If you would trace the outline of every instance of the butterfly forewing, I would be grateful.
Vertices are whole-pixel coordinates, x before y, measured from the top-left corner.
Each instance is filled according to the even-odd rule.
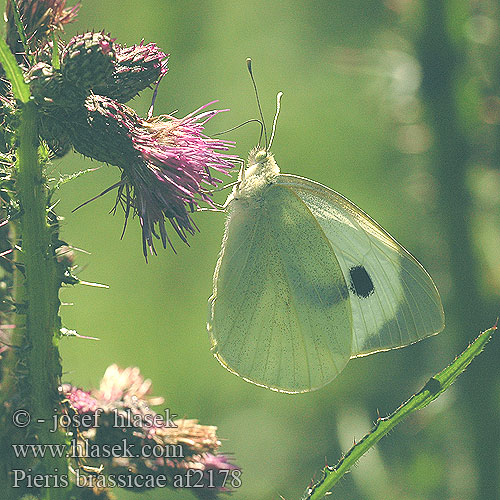
[[[291,189],[305,204],[334,250],[348,287],[352,312],[353,332],[352,357],[404,346],[441,331],[444,326],[444,315],[439,295],[433,281],[420,264],[398,243],[374,221],[351,202],[336,192],[318,183],[296,176],[281,174],[277,180],[278,184]]]
[[[352,321],[348,287],[335,253],[323,230],[299,196],[286,187],[271,183],[257,199],[232,200],[221,252],[214,277],[214,293],[210,300],[209,328],[214,354],[226,368],[254,383],[285,392],[301,392],[319,388],[333,379],[343,368],[351,355]]]

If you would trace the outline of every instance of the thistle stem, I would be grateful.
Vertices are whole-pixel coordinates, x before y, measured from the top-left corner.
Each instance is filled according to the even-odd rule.
[[[45,185],[42,166],[39,161],[38,150],[38,139],[36,110],[33,102],[28,102],[23,106],[19,132],[19,139],[16,187],[21,207],[20,230],[22,241],[22,250],[19,254],[24,270],[25,279],[22,294],[25,306],[18,310],[16,325],[23,327],[21,347],[18,351],[18,357],[23,360],[26,370],[22,381],[17,384],[23,403],[28,405],[31,421],[29,430],[36,436],[38,444],[64,444],[64,436],[58,432],[51,432],[51,426],[58,403],[58,388],[61,371],[58,348],[58,314],[59,304],[58,292],[60,284],[51,243],[51,230],[47,222],[47,190]],[[67,474],[67,463],[65,458],[59,458],[48,455],[42,458],[42,474]],[[67,494],[64,489],[54,488],[46,491],[43,498],[50,499],[64,498]]]
[[[378,419],[374,428],[350,449],[339,461],[336,466],[328,466],[323,469],[321,478],[314,484],[307,489],[301,500],[320,500],[324,498],[341,478],[355,465],[357,461],[398,424],[412,413],[425,407],[445,391],[468,366],[477,355],[481,353],[497,328],[497,325],[482,333],[446,368],[431,378],[423,388],[388,416]]]

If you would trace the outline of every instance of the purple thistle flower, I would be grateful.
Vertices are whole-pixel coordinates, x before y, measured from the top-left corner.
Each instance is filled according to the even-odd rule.
[[[100,383],[99,389],[94,392],[96,397],[103,402],[111,403],[130,398],[146,399],[151,389],[151,380],[146,379],[142,376],[138,367],[128,367],[122,370],[118,365],[114,364],[107,368]],[[162,404],[163,398],[154,404]]]
[[[223,455],[216,455],[220,442],[216,435],[217,427],[201,425],[195,419],[177,419],[166,423],[149,405],[161,404],[162,399],[148,396],[152,382],[143,378],[138,368],[132,367],[123,370],[113,364],[106,371],[98,390],[87,391],[65,384],[60,388],[63,398],[63,411],[69,415],[78,415],[81,422],[84,415],[98,415],[92,420],[93,425],[66,429],[73,432],[73,448],[85,449],[86,442],[95,449],[117,447],[126,442],[128,453],[123,456],[100,456],[95,460],[85,457],[86,468],[95,466],[94,473],[100,467],[96,480],[107,475],[135,478],[141,476],[168,477],[168,485],[175,487],[174,478],[193,482],[192,471],[201,471],[195,476],[198,486],[194,491],[201,499],[215,498],[220,492],[228,492],[232,486],[237,486],[228,475],[236,472],[238,481],[240,470]],[[177,453],[145,454],[140,451],[153,449],[160,450],[176,450]],[[138,489],[131,480],[129,488]],[[92,486],[92,476],[89,476],[88,486]]]
[[[208,188],[222,182],[211,174],[210,169],[227,175],[237,157],[224,153],[233,145],[229,142],[208,137],[203,133],[205,124],[222,110],[204,111],[213,101],[181,119],[168,115],[164,115],[146,120],[142,119],[130,108],[109,98],[97,95],[90,95],[85,102],[87,113],[67,123],[69,136],[75,149],[82,154],[119,167],[122,171],[121,181],[107,190],[118,187],[116,207],[119,203],[125,211],[125,227],[130,213],[138,216],[142,228],[143,250],[146,259],[148,249],[155,255],[154,238],[160,239],[165,249],[168,244],[173,248],[165,226],[165,220],[169,223],[183,242],[187,243],[187,236],[196,232],[197,228],[189,215],[203,202],[213,205]]]
[[[210,189],[221,182],[211,171],[227,174],[239,157],[226,153],[234,143],[218,139],[213,139],[204,134],[204,125],[222,110],[206,110],[215,100],[183,118],[167,115],[143,119],[133,110],[121,102],[129,99],[166,75],[168,55],[153,44],[140,44],[129,48],[117,45],[111,37],[102,33],[90,32],[73,37],[63,50],[60,71],[47,62],[40,62],[33,67],[27,76],[39,113],[39,132],[55,154],[63,155],[71,146],[83,155],[120,167],[121,180],[102,194],[116,187],[118,191],[113,213],[120,204],[125,212],[125,229],[129,215],[138,216],[141,225],[144,255],[155,254],[154,239],[160,239],[164,248],[169,244],[173,248],[165,223],[169,223],[183,242],[188,243],[187,238],[196,232],[197,228],[190,215],[199,207],[200,202],[213,206]]]
[[[61,389],[66,399],[75,412],[81,415],[93,413],[97,410],[99,406],[99,402],[87,391],[74,387],[69,384],[63,384]]]
[[[230,160],[235,158],[219,152],[227,151],[231,144],[225,141],[209,138],[203,134],[204,124],[221,111],[218,110],[199,112],[213,103],[209,103],[182,119],[166,115],[147,122],[148,134],[140,134],[133,138],[135,148],[140,151],[148,172],[156,182],[150,184],[145,177],[145,172],[132,169],[126,173],[133,188],[133,200],[132,205],[139,216],[143,232],[143,239],[154,253],[153,236],[157,236],[154,225],[158,226],[164,248],[168,239],[163,221],[166,217],[182,240],[187,244],[186,233],[194,234],[196,227],[192,222],[186,207],[192,208],[198,206],[197,197],[212,206],[212,201],[208,191],[203,190],[203,185],[214,186],[220,181],[210,175],[210,169],[225,173],[234,166]]]

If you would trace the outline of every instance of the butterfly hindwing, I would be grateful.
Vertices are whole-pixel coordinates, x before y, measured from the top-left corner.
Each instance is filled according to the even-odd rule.
[[[232,200],[221,252],[214,277],[214,293],[210,300],[209,328],[214,354],[226,368],[257,384],[285,392],[304,392],[323,386],[334,378],[343,368],[351,355],[352,325],[348,286],[330,242],[321,227],[302,200],[289,188],[271,183],[256,200]]]
[[[278,184],[289,188],[303,201],[333,247],[349,290],[353,324],[353,336],[352,357],[404,346],[441,331],[444,326],[444,315],[438,292],[431,278],[417,261],[381,227],[351,202],[336,192],[318,183],[297,176],[280,174],[277,179]]]

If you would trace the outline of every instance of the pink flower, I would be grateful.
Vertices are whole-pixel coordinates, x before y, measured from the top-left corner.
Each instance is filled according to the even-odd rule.
[[[63,398],[63,412],[70,417],[67,421],[91,422],[91,424],[74,429],[70,426],[65,430],[73,432],[72,449],[86,450],[91,449],[120,448],[120,444],[126,443],[128,452],[122,455],[118,453],[114,456],[100,456],[94,460],[88,457],[84,460],[86,465],[105,474],[132,478],[129,488],[137,489],[133,484],[134,477],[146,476],[155,477],[168,476],[168,486],[179,487],[176,482],[186,486],[195,482],[200,485],[193,490],[201,499],[215,498],[219,493],[226,492],[240,485],[240,469],[225,456],[216,453],[221,444],[216,434],[217,427],[199,424],[195,419],[176,419],[166,421],[162,415],[155,412],[150,406],[162,403],[162,399],[148,396],[152,382],[144,379],[137,367],[122,369],[112,364],[106,371],[98,390],[87,391],[64,383],[60,390]],[[153,449],[162,453],[142,453]],[[92,486],[92,477],[89,476],[88,486]]]
[[[82,154],[119,167],[122,172],[122,179],[114,187],[118,187],[117,203],[123,207],[125,214],[125,223],[131,213],[138,216],[142,228],[143,250],[146,259],[148,247],[151,253],[155,253],[154,238],[160,239],[164,248],[168,244],[173,248],[165,222],[171,226],[183,242],[187,243],[187,237],[198,230],[190,215],[203,202],[213,206],[210,189],[221,181],[212,175],[211,171],[227,174],[237,157],[225,153],[233,144],[219,139],[212,139],[204,134],[204,125],[222,110],[205,110],[212,102],[181,119],[166,114],[147,120],[141,118],[130,108],[109,98],[97,95],[90,95],[85,102],[86,114],[67,121],[67,132],[75,149]]]

